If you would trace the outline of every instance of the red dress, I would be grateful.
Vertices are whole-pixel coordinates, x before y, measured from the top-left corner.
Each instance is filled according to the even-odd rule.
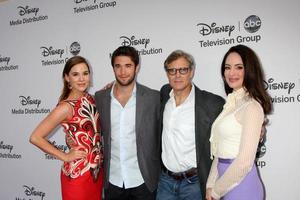
[[[100,133],[99,120],[99,114],[96,109],[94,100],[92,96],[88,94],[77,100],[64,100],[73,107],[73,117],[68,121],[61,123],[66,134],[66,141],[69,148],[80,147],[80,150],[84,150],[88,153],[87,157],[83,159],[79,159],[69,162],[65,162],[62,167],[61,174],[61,182],[62,196],[63,200],[101,200],[103,180],[103,169],[102,165],[103,161],[103,152]]]

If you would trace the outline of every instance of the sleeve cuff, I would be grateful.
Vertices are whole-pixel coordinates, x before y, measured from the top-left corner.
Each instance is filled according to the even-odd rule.
[[[219,200],[220,199],[220,195],[219,195],[216,193],[215,192],[213,189],[211,195],[214,199]]]

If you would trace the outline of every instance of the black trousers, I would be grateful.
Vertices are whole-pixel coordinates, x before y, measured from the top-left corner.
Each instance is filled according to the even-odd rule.
[[[109,184],[108,189],[105,189],[104,194],[105,192],[105,196],[104,200],[155,200],[156,194],[156,192],[150,192],[144,183],[138,187],[125,189],[124,186],[121,188],[110,183]]]

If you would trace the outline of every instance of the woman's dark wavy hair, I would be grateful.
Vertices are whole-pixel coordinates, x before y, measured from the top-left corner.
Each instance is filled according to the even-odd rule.
[[[69,96],[71,89],[69,87],[68,82],[64,79],[65,75],[69,75],[70,70],[71,72],[72,67],[76,65],[76,64],[85,63],[87,65],[89,73],[90,73],[90,68],[89,64],[86,59],[80,56],[74,56],[67,60],[66,64],[65,64],[62,75],[63,81],[63,89],[61,94],[59,98],[59,101],[65,100]]]
[[[244,45],[238,45],[230,48],[225,55],[222,62],[221,68],[221,72],[223,80],[225,91],[227,95],[233,91],[226,82],[224,75],[225,69],[225,63],[227,58],[229,54],[234,52],[240,55],[243,62],[244,68],[244,80],[243,85],[247,90],[250,96],[259,102],[262,106],[265,114],[270,114],[273,109],[271,98],[267,92],[264,87],[264,73],[260,61],[258,57],[254,51],[248,47]]]

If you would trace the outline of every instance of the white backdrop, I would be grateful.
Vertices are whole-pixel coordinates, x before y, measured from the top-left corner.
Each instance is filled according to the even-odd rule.
[[[223,56],[230,46],[240,44],[248,45],[255,50],[260,57],[266,74],[266,86],[274,101],[274,114],[270,116],[270,126],[268,126],[267,140],[257,163],[266,188],[266,200],[300,199],[299,185],[300,173],[299,145],[300,135],[299,117],[300,113],[300,68],[298,59],[300,54],[300,11],[300,1],[295,0],[281,1],[256,0],[248,1],[209,1],[191,0],[187,1],[171,0],[160,1],[156,0],[62,0],[21,0],[0,1],[0,89],[1,93],[0,116],[1,127],[0,142],[0,175],[1,179],[0,200],[37,200],[42,199],[55,200],[60,199],[60,182],[59,177],[61,162],[43,153],[27,141],[35,126],[56,106],[62,87],[61,73],[66,59],[76,54],[86,57],[93,67],[93,87],[89,90],[92,94],[114,78],[110,62],[110,53],[120,45],[132,45],[141,52],[141,68],[138,78],[139,82],[158,90],[167,80],[163,67],[163,63],[168,54],[176,49],[182,49],[192,54],[195,58],[197,66],[194,81],[199,87],[225,97],[220,76],[220,65]],[[58,128],[49,140],[60,149],[65,150],[64,135],[61,128]]]

